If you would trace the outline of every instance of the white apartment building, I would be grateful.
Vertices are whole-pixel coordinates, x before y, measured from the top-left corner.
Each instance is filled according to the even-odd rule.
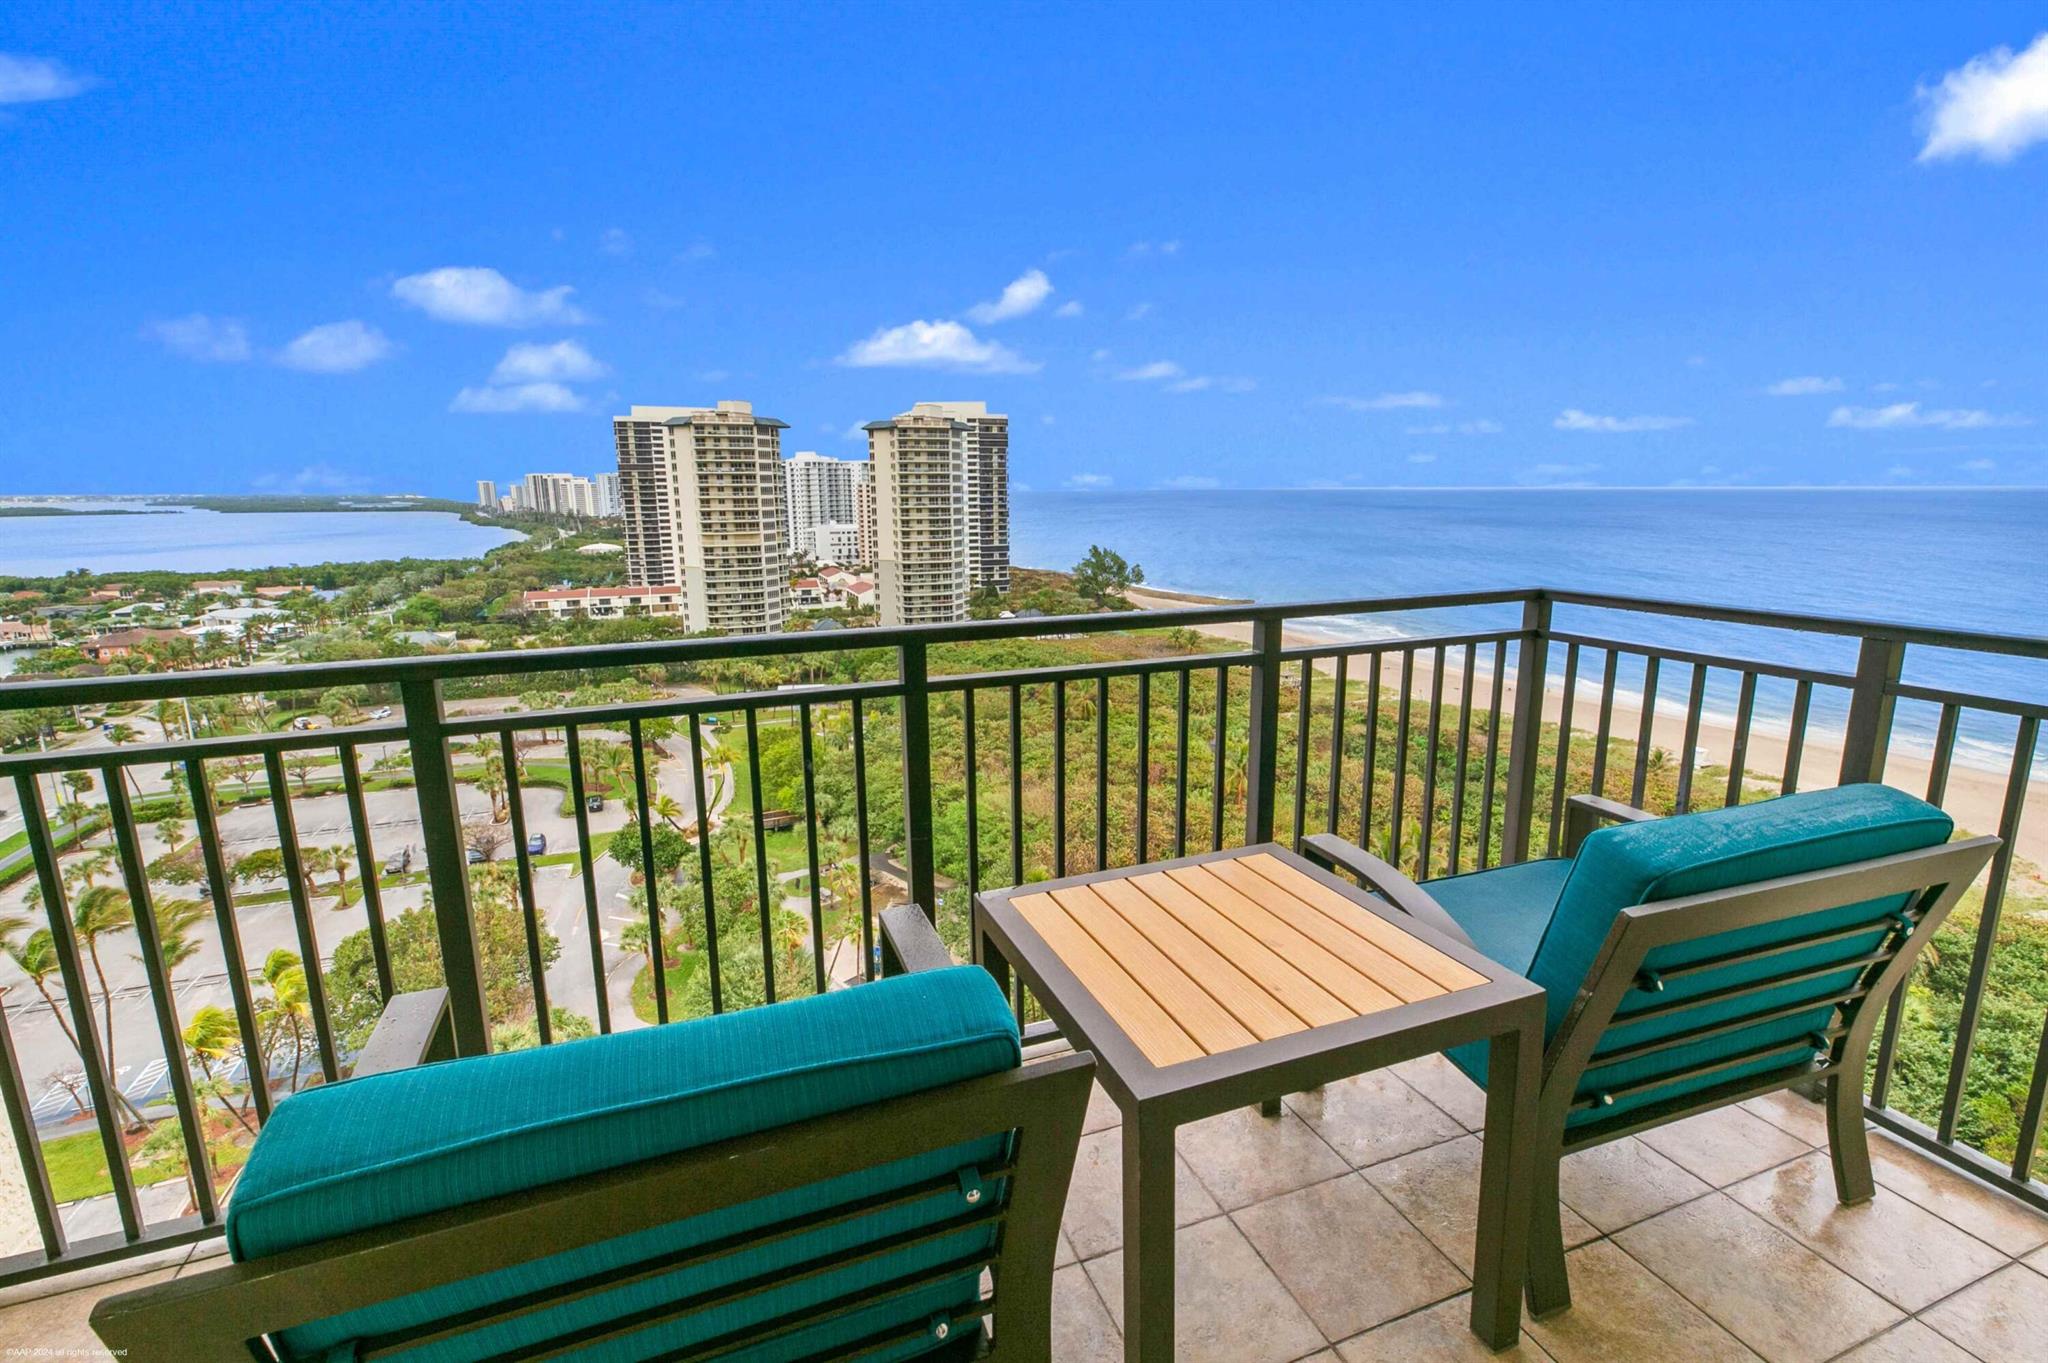
[[[595,499],[598,516],[606,519],[616,518],[622,514],[619,473],[615,472],[599,473],[595,480]]]
[[[966,480],[970,591],[990,588],[1007,595],[1010,587],[1010,513],[1007,468],[1009,420],[1006,415],[988,413],[985,402],[950,401],[915,403],[911,413],[949,417],[968,426]]]
[[[785,493],[779,434],[787,423],[755,415],[749,402],[723,400],[714,408],[641,406],[613,419],[629,583],[683,588],[686,629],[724,634],[779,632],[789,613]]]
[[[862,461],[829,458],[811,451],[798,452],[784,464],[786,514],[789,544],[801,550],[810,546],[812,528],[825,523],[852,523],[855,518],[854,490]]]
[[[565,473],[529,473],[514,489],[515,503],[519,509],[534,513],[589,518],[599,515],[596,484],[590,479]]]
[[[479,508],[490,511],[497,511],[499,504],[495,481],[490,480],[478,480],[476,484],[476,503]]]
[[[683,590],[679,587],[616,586],[606,587],[567,588],[527,591],[522,594],[522,603],[528,612],[557,619],[578,616],[613,618],[628,616],[674,616],[682,613]]]
[[[970,424],[921,407],[892,419],[868,423],[875,506],[875,563],[882,626],[966,620],[969,590],[968,479]]]
[[[839,521],[824,521],[811,526],[807,535],[795,543],[798,552],[809,557],[812,563],[842,565],[861,562],[858,527],[854,523]]]

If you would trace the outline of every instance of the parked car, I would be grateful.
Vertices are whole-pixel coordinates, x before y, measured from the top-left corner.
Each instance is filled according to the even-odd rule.
[[[369,717],[374,720],[382,720],[390,718],[393,712],[390,706],[376,708],[370,712]]]
[[[398,853],[388,858],[384,863],[383,872],[387,875],[403,874],[409,871],[412,860],[412,848],[408,845]]]
[[[525,847],[529,856],[537,856],[546,853],[548,841],[544,832],[530,836]]]
[[[472,865],[481,864],[487,861],[487,855],[480,849],[472,846],[466,849],[466,863]]]
[[[603,810],[605,806],[605,800],[603,796],[598,794],[589,794],[586,799],[586,811],[594,813]]]
[[[292,721],[290,727],[296,731],[310,731],[316,727],[316,721],[310,716],[299,716]]]

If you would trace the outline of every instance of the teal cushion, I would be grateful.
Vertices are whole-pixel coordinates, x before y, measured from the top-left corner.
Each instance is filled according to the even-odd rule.
[[[379,1225],[1016,1067],[1020,1041],[1010,1008],[984,970],[960,967],[910,975],[771,1007],[496,1056],[457,1061],[315,1088],[279,1104],[251,1152],[228,1213],[227,1240],[237,1259],[253,1259]],[[996,1137],[776,1195],[298,1327],[280,1339],[293,1357],[315,1356],[587,1275],[1004,1159],[1005,1138]],[[968,1204],[956,1189],[400,1354],[409,1363],[461,1363],[536,1342],[964,1214]],[[628,1359],[681,1348],[991,1246],[991,1231],[975,1228],[623,1337],[577,1355],[592,1360]],[[866,1314],[731,1355],[755,1363],[798,1358],[973,1303],[980,1277],[972,1271],[866,1310]],[[910,1357],[943,1346],[922,1339],[882,1357]],[[1008,1194],[999,1180],[986,1189],[999,1200]]]
[[[1528,971],[1573,863],[1567,858],[1522,863],[1424,882],[1424,888],[1465,932],[1482,954],[1520,974]]]

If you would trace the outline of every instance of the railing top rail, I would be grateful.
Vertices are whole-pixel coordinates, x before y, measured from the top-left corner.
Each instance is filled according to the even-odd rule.
[[[1514,589],[1265,604],[1235,603],[1127,613],[1032,617],[813,633],[688,638],[622,644],[531,649],[109,677],[38,680],[0,684],[0,711],[140,700],[561,672],[1018,638],[1297,619],[1320,616],[1399,613],[1549,600],[1554,603],[1850,637],[1873,635],[1918,645],[2048,659],[2048,638],[1652,598],[1551,588]]]
[[[1605,593],[1545,588],[1536,594],[1557,604],[1581,606],[1843,636],[1877,636],[1916,645],[2048,659],[2048,637],[1918,625],[1898,621],[1817,615],[1777,610],[1736,608],[1703,603]]]

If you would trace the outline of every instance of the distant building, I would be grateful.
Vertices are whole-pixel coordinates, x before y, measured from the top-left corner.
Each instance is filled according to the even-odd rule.
[[[967,474],[970,425],[925,405],[891,419],[867,423],[875,491],[875,564],[883,626],[960,621],[968,618],[969,560]]]
[[[254,595],[258,598],[266,600],[278,600],[302,592],[312,592],[316,590],[307,584],[292,585],[260,586],[254,589]]]
[[[244,591],[244,583],[240,580],[196,580],[190,584],[189,593],[197,595],[214,595],[241,596]]]
[[[806,536],[796,541],[797,550],[817,564],[841,564],[861,561],[857,525],[848,522],[826,521],[811,526]]]
[[[595,480],[597,514],[600,518],[613,519],[622,514],[619,473],[612,471],[598,474]]]
[[[527,513],[584,518],[599,516],[597,484],[589,478],[565,473],[529,473],[513,488],[516,508]]]
[[[616,618],[628,616],[677,616],[683,613],[684,591],[680,586],[620,586],[607,587],[567,588],[523,592],[522,603],[529,612],[559,619],[569,617]]]
[[[876,560],[876,516],[874,470],[871,461],[860,465],[855,487],[856,562],[872,567]]]
[[[178,629],[136,628],[105,633],[80,645],[80,651],[91,662],[102,664],[125,659],[149,644],[190,643]]]
[[[479,508],[491,511],[498,510],[498,495],[495,482],[491,480],[478,480],[476,484],[477,504]]]
[[[40,622],[27,622],[15,619],[0,619],[0,647],[17,647],[50,642],[53,637],[50,625]]]
[[[786,517],[789,543],[800,551],[808,549],[814,526],[827,523],[852,523],[855,515],[854,488],[862,461],[833,459],[806,450],[798,453],[784,463]]]
[[[1010,587],[1009,491],[1007,465],[1009,428],[1007,415],[989,414],[983,401],[967,402],[930,402],[914,404],[913,413],[936,413],[968,424],[966,472],[967,530],[969,545],[969,583],[971,592],[988,588],[1007,595]]]
[[[748,401],[720,401],[715,408],[640,406],[614,419],[629,583],[683,588],[687,629],[725,634],[780,632],[788,612],[786,512],[780,438],[787,423],[755,415]]]

